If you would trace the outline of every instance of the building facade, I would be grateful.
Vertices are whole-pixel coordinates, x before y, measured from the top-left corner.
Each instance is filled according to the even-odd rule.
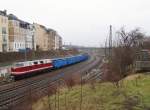
[[[8,33],[9,35],[8,28],[8,19],[6,10],[2,11],[0,11],[0,52],[8,52],[9,50],[9,42]]]
[[[11,14],[8,16],[9,22],[9,45],[10,43],[9,47],[9,51],[17,51],[21,48],[25,48],[24,42],[24,38],[20,36],[21,31],[20,33],[21,29],[20,31],[20,24],[19,20],[15,15]]]
[[[7,15],[7,12],[5,11],[0,11],[0,52],[16,52],[28,49],[31,50],[38,50],[45,51],[52,50],[61,49],[62,45],[62,39],[55,30],[47,28],[45,26],[35,23],[31,24],[22,20],[21,20],[16,16],[12,14]]]
[[[55,41],[56,31],[52,29],[48,29],[48,43],[49,41],[48,48],[50,50],[55,50]]]
[[[51,29],[49,29],[49,45],[48,43],[49,47],[50,50],[55,50],[62,49],[62,39],[60,35],[58,35],[58,34],[55,30]]]
[[[48,37],[46,27],[42,25],[35,23],[33,25],[35,29],[34,36],[35,41],[34,39],[36,46],[35,45],[36,49],[37,50],[42,50],[46,51],[48,47],[47,44],[48,46]]]
[[[35,31],[34,35],[35,39],[36,47],[37,50],[45,50],[43,51],[53,50],[60,49],[61,46],[62,48],[62,39],[57,33],[55,30],[47,28],[45,26],[35,23],[34,22]]]
[[[33,49],[33,44],[32,46],[33,40],[32,42],[33,38],[32,31],[31,27],[32,29],[32,24],[30,24],[21,20],[18,19],[15,15],[11,14],[9,16],[8,14],[9,24],[9,45],[10,43],[9,50],[12,51],[21,51],[27,49],[31,49],[29,50]]]
[[[59,49],[62,49],[62,44],[63,46],[62,41],[62,37],[59,35],[58,34],[59,38]]]
[[[59,49],[59,39],[60,39],[59,35],[56,34],[55,37],[55,48],[54,46],[55,50],[57,50]]]

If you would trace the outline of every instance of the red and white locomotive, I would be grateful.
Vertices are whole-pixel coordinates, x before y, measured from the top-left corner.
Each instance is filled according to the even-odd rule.
[[[12,77],[16,79],[21,79],[29,76],[33,76],[39,73],[43,73],[48,72],[48,71],[53,69],[57,69],[67,66],[84,61],[88,59],[88,55],[84,54],[79,55],[73,56],[61,58],[49,59],[36,60],[30,61],[26,61],[22,62],[14,63],[11,68],[11,72],[10,72]]]
[[[52,60],[50,59],[44,59],[42,60],[27,61],[23,62],[14,63],[12,68],[11,69],[11,74],[15,76],[21,75],[29,73],[41,71],[47,69],[51,69],[53,67],[52,62]]]

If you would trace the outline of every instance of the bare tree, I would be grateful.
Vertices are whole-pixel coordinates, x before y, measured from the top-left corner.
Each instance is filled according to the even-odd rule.
[[[110,81],[117,82],[121,79],[127,75],[132,68],[133,63],[136,55],[136,53],[140,48],[141,50],[141,42],[140,42],[145,36],[138,28],[130,31],[131,32],[126,32],[124,28],[121,28],[117,33],[117,40],[114,42],[116,43],[114,47],[112,49],[112,56],[109,60],[109,61],[105,67],[104,77],[103,78]],[[117,83],[116,85],[118,86]]]

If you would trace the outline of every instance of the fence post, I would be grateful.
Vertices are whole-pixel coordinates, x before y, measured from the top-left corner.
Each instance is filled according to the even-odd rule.
[[[59,110],[59,91],[60,81],[58,81],[58,110]]]
[[[81,75],[81,89],[80,102],[80,110],[82,110],[82,73]]]
[[[48,102],[49,110],[51,110],[51,98],[50,100],[51,96],[50,98],[49,87],[50,87],[49,85],[47,89],[48,95]]]
[[[32,110],[32,90],[31,89],[32,87],[30,85],[30,92],[29,90],[30,94],[30,98],[31,104],[30,102],[31,106],[31,110]]]
[[[55,110],[56,110],[56,98],[57,92],[57,88],[56,86],[55,93]]]

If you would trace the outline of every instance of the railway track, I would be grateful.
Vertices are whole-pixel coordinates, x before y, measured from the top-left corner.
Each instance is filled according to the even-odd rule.
[[[14,82],[11,83],[6,85],[0,86],[0,110],[10,110],[10,107],[17,105],[19,103],[23,102],[30,92],[31,94],[40,91],[47,90],[51,84],[56,82],[64,78],[68,75],[73,74],[80,74],[85,72],[89,70],[95,66],[99,63],[100,59],[96,57],[91,57],[91,59],[87,61],[74,65],[57,70],[53,71],[49,73],[26,79]]]

